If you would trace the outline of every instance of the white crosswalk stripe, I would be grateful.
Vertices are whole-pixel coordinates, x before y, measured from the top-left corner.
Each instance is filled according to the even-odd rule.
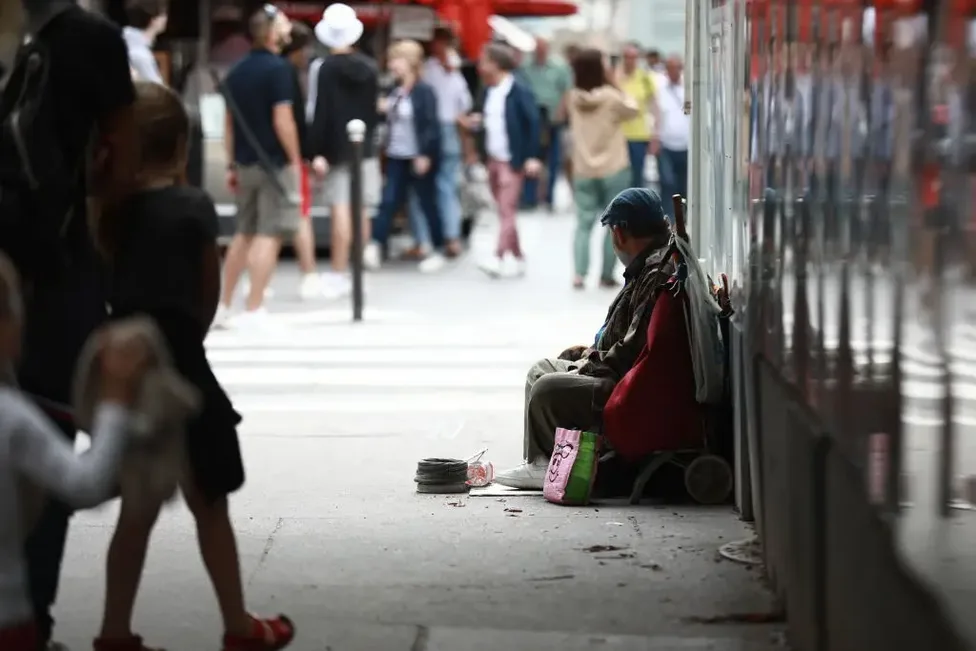
[[[303,320],[287,315],[277,318],[275,329],[263,332],[213,331],[207,339],[208,355],[216,375],[242,414],[307,413],[416,413],[497,411],[500,404],[508,404],[520,410],[527,368],[539,358],[558,354],[565,347],[590,340],[594,335],[575,321],[549,315],[515,321],[501,318],[488,324],[453,320],[450,324],[407,318],[350,323],[346,312],[346,322],[329,321],[327,326],[308,315]]]

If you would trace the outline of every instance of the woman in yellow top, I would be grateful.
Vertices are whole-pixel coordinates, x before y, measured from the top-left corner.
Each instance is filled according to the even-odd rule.
[[[617,83],[624,92],[637,103],[639,114],[622,124],[622,130],[627,140],[631,174],[630,182],[632,187],[645,187],[644,172],[645,158],[649,151],[651,136],[651,106],[654,101],[655,89],[653,73],[640,67],[640,48],[635,44],[628,44],[622,52],[621,65],[617,72]]]

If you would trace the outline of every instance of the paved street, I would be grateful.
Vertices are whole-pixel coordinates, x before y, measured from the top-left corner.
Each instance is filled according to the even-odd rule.
[[[533,360],[591,340],[613,295],[601,289],[574,292],[570,287],[571,218],[540,215],[521,220],[530,270],[523,280],[489,280],[479,273],[470,257],[438,276],[423,276],[405,265],[368,276],[367,323],[350,325],[348,305],[301,305],[293,297],[298,274],[289,267],[275,281],[275,331],[254,336],[231,331],[212,334],[208,344],[213,364],[245,418],[241,431],[249,481],[233,502],[251,608],[261,612],[286,612],[298,622],[298,651],[427,651],[588,649],[764,651],[779,648],[775,629],[764,626],[695,623],[707,618],[771,611],[772,605],[756,571],[718,559],[718,546],[750,535],[729,509],[601,504],[588,508],[559,508],[534,497],[417,496],[412,479],[417,460],[427,456],[469,457],[487,446],[487,458],[503,469],[520,459],[524,373]],[[137,613],[137,628],[151,643],[182,651],[214,650],[220,633],[215,606],[195,547],[193,523],[178,504],[166,512],[155,535]],[[76,517],[69,542],[59,609],[59,637],[82,650],[98,625],[104,556],[116,510],[112,506]],[[475,234],[473,257],[490,249],[491,225]],[[614,552],[585,551],[596,544],[618,547]]]

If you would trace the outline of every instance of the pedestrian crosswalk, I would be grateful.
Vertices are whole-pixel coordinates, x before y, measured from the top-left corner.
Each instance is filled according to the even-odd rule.
[[[208,356],[218,378],[243,415],[287,413],[376,414],[455,412],[483,412],[522,408],[525,377],[529,366],[541,357],[554,356],[566,347],[592,339],[588,322],[578,326],[550,315],[523,319],[523,328],[511,328],[505,319],[472,321],[454,319],[449,323],[407,315],[385,321],[380,319],[357,324],[332,321],[328,318],[297,320],[284,314],[274,329],[260,332],[214,331],[207,339]]]

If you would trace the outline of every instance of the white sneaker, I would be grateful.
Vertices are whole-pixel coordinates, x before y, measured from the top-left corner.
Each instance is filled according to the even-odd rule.
[[[363,264],[365,269],[373,271],[377,270],[381,267],[382,261],[381,251],[378,242],[370,242],[364,247],[363,254]]]
[[[333,300],[349,296],[352,292],[352,283],[348,275],[331,272],[322,275],[321,292],[327,299]]]
[[[446,259],[439,253],[436,252],[429,255],[419,263],[418,268],[421,273],[436,273],[443,269],[446,264]]]
[[[527,462],[513,469],[498,474],[494,477],[494,482],[503,486],[524,490],[542,490],[548,468],[549,463],[541,459],[531,462]]]
[[[222,303],[219,303],[218,307],[210,328],[217,330],[224,330],[228,328],[231,317],[231,309]]]
[[[499,278],[502,274],[502,261],[499,257],[492,256],[492,257],[483,259],[478,265],[481,270],[489,276],[493,278]]]
[[[506,278],[520,278],[526,275],[526,268],[525,259],[517,258],[508,253],[501,262],[501,275]]]
[[[263,307],[255,310],[242,312],[235,317],[230,323],[233,328],[248,331],[265,331],[270,329],[271,324],[267,310]]]
[[[321,297],[323,293],[323,285],[322,278],[316,273],[307,273],[302,276],[299,288],[299,294],[301,299],[305,301],[313,300]]]

